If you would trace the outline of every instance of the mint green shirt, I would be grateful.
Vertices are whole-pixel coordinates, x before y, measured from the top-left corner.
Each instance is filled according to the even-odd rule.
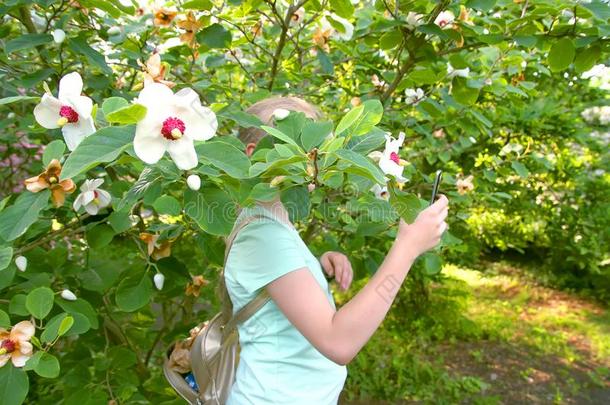
[[[271,299],[249,319],[238,327],[241,351],[235,382],[232,387],[226,405],[270,405],[274,404],[307,405],[336,405],[348,372],[346,367],[333,362],[318,351],[291,323]],[[224,272],[228,292],[233,303],[234,313],[253,298],[266,285],[277,278],[294,270],[305,267],[309,269],[327,296],[330,304],[336,309],[334,300],[317,258],[311,253],[294,228],[275,219],[273,214],[262,206],[244,208],[238,217],[238,221],[254,214],[263,215],[267,218],[257,219],[245,226],[237,235],[228,256]]]

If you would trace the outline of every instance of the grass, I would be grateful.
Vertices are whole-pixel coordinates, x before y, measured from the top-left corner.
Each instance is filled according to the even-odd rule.
[[[486,264],[484,272],[452,265],[443,267],[443,282],[432,285],[431,299],[423,312],[415,316],[405,302],[406,292],[400,294],[383,326],[349,366],[348,380],[342,398],[344,404],[371,403],[433,403],[437,404],[462,402],[481,404],[516,403],[610,403],[610,314],[607,308],[571,293],[564,292],[536,284],[529,270],[504,262]],[[349,293],[336,295],[339,304],[349,298]]]

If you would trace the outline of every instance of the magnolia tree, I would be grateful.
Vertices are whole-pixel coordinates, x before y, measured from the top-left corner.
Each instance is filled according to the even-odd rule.
[[[399,216],[410,222],[429,201],[433,172],[444,169],[441,191],[451,199],[454,214],[440,248],[420,257],[410,275],[406,301],[421,302],[428,280],[441,279],[441,255],[458,259],[476,258],[483,246],[534,250],[566,271],[579,271],[608,280],[608,210],[600,201],[608,199],[608,78],[607,61],[610,7],[602,1],[535,0],[399,1],[180,1],[165,4],[130,1],[84,0],[13,0],[2,4],[0,75],[3,80],[1,107],[0,272],[0,390],[5,404],[60,401],[180,403],[163,379],[160,367],[166,345],[220,309],[213,290],[223,258],[224,239],[233,226],[237,207],[281,197],[314,253],[336,249],[348,253],[359,278],[375,272],[393,237]],[[249,105],[272,94],[294,94],[319,105],[327,117],[315,122],[298,113],[278,109],[269,124],[243,111]],[[267,133],[249,159],[235,134],[238,127],[259,127]]]

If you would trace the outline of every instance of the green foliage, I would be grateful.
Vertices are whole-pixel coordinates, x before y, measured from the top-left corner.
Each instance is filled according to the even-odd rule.
[[[0,397],[8,404],[27,402],[78,403],[85,397],[96,403],[169,403],[178,400],[164,383],[161,368],[164,346],[219,309],[214,290],[223,256],[223,239],[231,230],[239,207],[280,197],[312,251],[339,250],[348,254],[360,283],[377,270],[395,233],[398,217],[411,223],[429,201],[433,172],[442,167],[444,175],[440,190],[451,200],[450,230],[443,236],[441,247],[418,258],[397,305],[406,313],[422,313],[450,300],[450,291],[430,287],[443,280],[443,261],[475,262],[482,251],[515,250],[541,259],[564,284],[606,294],[609,274],[609,193],[607,119],[588,120],[586,108],[609,106],[604,78],[587,79],[581,74],[608,60],[609,10],[605,2],[457,0],[438,2],[353,1],[303,2],[303,11],[282,2],[234,1],[222,4],[209,0],[175,3],[179,15],[172,21],[156,21],[152,7],[139,9],[124,2],[82,0],[77,3],[64,1],[8,2],[3,3],[0,109],[0,291],[0,325],[8,329],[25,318],[35,320],[34,355],[24,368],[0,367]],[[406,348],[393,359],[385,353],[373,361],[364,356],[350,372],[360,384],[359,397],[432,399],[440,392],[451,403],[486,387],[476,378],[457,379],[424,364]],[[45,91],[57,97],[60,78],[77,71],[83,78],[82,95],[92,98],[92,121],[96,130],[69,152],[63,138],[73,122],[56,129],[43,129],[32,113]],[[194,143],[197,166],[187,170],[178,169],[171,149],[152,165],[140,160],[141,149],[161,140],[164,148],[190,131],[171,133],[181,126],[162,128],[166,119],[191,111],[196,122],[206,115],[188,87],[217,115],[216,137]],[[460,314],[465,308],[449,306],[436,321],[431,315],[412,321],[414,336],[477,338],[483,332]],[[275,114],[265,121],[243,110],[270,95],[300,95],[321,108],[320,118],[311,119],[303,113]],[[388,137],[403,131],[406,137],[397,154],[406,181],[401,186],[379,167],[371,152],[381,151]],[[168,106],[165,99],[151,101],[137,95],[150,81],[175,82],[174,95],[191,96],[184,104]],[[43,172],[54,158],[62,163],[61,174],[39,192],[26,190],[23,181]],[[236,133],[240,127],[266,134],[249,157]],[[374,348],[399,347],[393,325],[380,334]],[[162,119],[138,133],[152,138],[138,145],[135,128],[148,120]],[[193,295],[193,276],[203,276],[209,284]],[[18,271],[14,262],[19,254],[29,259],[26,271]],[[152,279],[157,272],[166,276],[163,289],[154,289]],[[447,10],[456,18],[442,25],[436,18]],[[104,182],[85,196],[92,179]],[[99,207],[103,191],[111,195],[107,205]],[[202,186],[195,191],[192,174],[199,177]],[[391,376],[398,376],[399,383],[387,385]],[[380,196],[385,184],[389,200]]]

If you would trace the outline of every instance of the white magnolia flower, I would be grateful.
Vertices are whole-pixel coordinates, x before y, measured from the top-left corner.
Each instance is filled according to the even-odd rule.
[[[60,81],[58,96],[56,99],[51,93],[45,93],[42,97],[41,102],[35,107],[33,112],[36,120],[42,127],[49,129],[53,129],[61,127],[63,136],[70,151],[74,150],[83,139],[95,132],[93,117],[91,116],[93,105],[92,100],[88,97],[81,95],[83,84],[81,76],[77,72],[73,72],[64,76]]]
[[[323,31],[330,29],[331,31],[331,37],[347,41],[351,39],[353,35],[354,27],[352,23],[345,19],[335,14],[329,14],[321,18],[321,27]],[[328,18],[332,19],[334,21],[339,24],[343,27],[343,32],[338,31],[329,21]]]
[[[96,215],[100,209],[106,207],[111,203],[111,195],[107,191],[97,188],[105,181],[102,179],[95,179],[93,180],[86,180],[80,187],[81,192],[74,201],[73,208],[77,211],[83,206],[90,215]]]
[[[585,79],[589,79],[593,77],[599,77],[605,75],[610,74],[610,68],[607,67],[603,64],[598,64],[594,66],[589,70],[581,74],[581,78]]]
[[[201,180],[199,176],[195,174],[192,174],[187,177],[187,184],[190,189],[196,191],[200,189],[201,185]]]
[[[375,184],[370,190],[373,192],[376,198],[384,200],[388,200],[389,199],[389,195],[388,191],[387,186],[382,186],[378,184]]]
[[[423,19],[424,15],[413,12],[408,12],[406,20],[406,24],[408,29],[413,30],[417,27],[425,23]]]
[[[28,262],[26,257],[22,256],[19,256],[15,258],[15,264],[18,269],[23,272],[24,271],[26,270]]]
[[[404,166],[408,163],[404,160],[400,159],[399,155],[399,151],[405,139],[405,132],[400,132],[397,139],[393,138],[388,132],[385,136],[386,140],[385,148],[379,160],[378,164],[381,170],[386,174],[394,176],[399,184],[407,181],[407,179],[403,177]]]
[[[293,13],[293,14],[290,21],[290,26],[294,26],[298,25],[302,23],[305,17],[305,9],[302,7]]]
[[[53,39],[55,43],[59,44],[63,42],[65,38],[66,35],[64,31],[60,29],[55,29],[52,33]]]
[[[450,79],[457,76],[466,78],[469,76],[470,70],[468,67],[463,69],[454,69],[450,63],[447,63],[447,75]]]
[[[158,290],[162,290],[164,283],[165,278],[163,274],[161,273],[156,273],[153,278],[153,279],[155,286]]]
[[[107,31],[108,36],[115,36],[120,34],[121,33],[121,29],[117,26],[111,26]]]
[[[290,111],[286,109],[280,108],[273,110],[273,115],[276,120],[282,120],[286,118],[289,115]]]
[[[65,299],[70,301],[74,301],[78,299],[77,298],[75,294],[69,290],[68,289],[64,289],[61,293],[61,297]]]
[[[408,104],[416,105],[425,98],[425,94],[423,90],[420,88],[416,88],[418,89],[406,89],[405,92],[406,97],[404,101]]]
[[[147,107],[146,116],[137,124],[134,142],[134,148],[136,155],[146,163],[151,164],[157,163],[167,151],[179,169],[186,170],[194,168],[198,161],[194,146],[194,140],[207,140],[215,135],[218,125],[216,117],[212,110],[201,105],[198,94],[190,88],[185,88],[174,94],[170,88],[160,83],[151,83],[146,85],[137,98],[137,102]]]
[[[434,22],[437,25],[441,28],[444,28],[449,26],[454,22],[455,18],[455,17],[454,13],[448,10],[444,11],[442,11],[437,17]]]

